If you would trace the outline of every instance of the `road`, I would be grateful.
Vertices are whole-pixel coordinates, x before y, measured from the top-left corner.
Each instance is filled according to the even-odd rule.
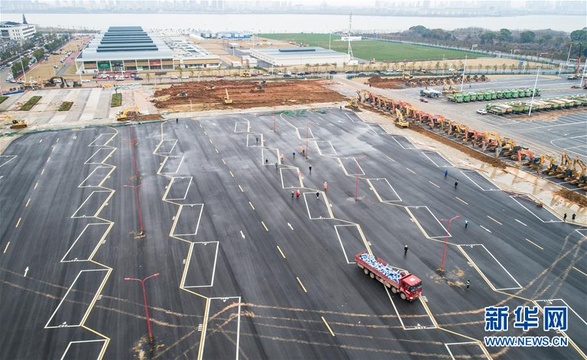
[[[585,229],[563,222],[546,208],[537,208],[529,199],[499,190],[482,171],[455,167],[455,161],[432,150],[422,150],[406,136],[386,134],[380,127],[362,122],[355,114],[335,109],[280,114],[262,113],[221,115],[113,128],[98,128],[30,134],[15,140],[0,157],[0,255],[0,314],[6,325],[0,331],[2,357],[13,359],[47,358],[88,359],[132,357],[225,359],[398,358],[412,359],[503,356],[524,359],[551,358],[580,359],[587,352],[585,299],[586,291]],[[516,306],[568,305],[569,309],[568,347],[506,348],[482,346],[483,336],[503,334],[484,330],[484,307],[508,305],[511,309],[509,335],[555,336],[540,327],[525,333],[512,325]],[[404,302],[361,273],[352,257],[365,249],[419,276],[424,281],[424,298],[412,303]],[[122,280],[126,277],[141,278],[160,272],[145,283],[156,348],[149,348],[141,284]],[[438,274],[445,240],[448,244],[444,274]],[[449,218],[459,214],[446,239]],[[300,199],[289,196],[294,189],[301,189]],[[408,255],[403,255],[404,243],[409,245]],[[282,154],[284,163],[275,165]]]

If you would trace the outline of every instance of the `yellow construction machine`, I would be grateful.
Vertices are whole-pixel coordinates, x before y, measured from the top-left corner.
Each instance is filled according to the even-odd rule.
[[[25,128],[28,126],[26,121],[22,120],[18,120],[13,117],[9,115],[0,115],[0,120],[6,120],[10,121],[10,129],[18,129]]]
[[[528,166],[532,169],[538,171],[536,172],[541,172],[543,165],[544,164],[546,159],[546,155],[542,154],[540,156],[533,159],[523,165]]]
[[[117,113],[116,116],[117,121],[122,121],[135,120],[140,116],[140,112],[138,110],[138,105],[134,105],[136,106],[130,106],[125,109],[124,110]]]
[[[10,127],[10,129],[17,129],[26,128],[28,125],[26,121],[22,120],[12,120],[12,124]]]
[[[408,128],[409,126],[409,122],[405,120],[403,115],[400,110],[396,108],[395,111],[395,117],[396,115],[395,122],[395,126],[402,128]]]
[[[570,176],[564,178],[564,182],[565,181],[571,184],[579,184],[582,177],[584,177],[587,172],[587,167],[582,160],[578,157],[576,157],[573,161],[573,168]]]
[[[351,98],[345,107],[348,108],[349,108],[355,111],[359,111],[360,110],[359,105],[361,94],[361,93],[358,89],[356,92],[357,95],[353,98]]]
[[[226,89],[225,88],[226,95],[223,100],[224,104],[232,104],[233,102],[233,101],[229,96],[228,90]]]
[[[545,163],[547,161],[548,161],[548,165],[545,169],[541,171],[542,173],[543,174],[548,175],[550,172],[555,170],[557,166],[555,158],[549,155],[546,155]]]

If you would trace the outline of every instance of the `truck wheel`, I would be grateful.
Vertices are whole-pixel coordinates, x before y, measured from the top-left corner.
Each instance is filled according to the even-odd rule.
[[[363,270],[366,275],[369,275],[369,270],[365,268],[364,270]]]
[[[406,297],[405,293],[401,292],[403,293],[400,293],[400,296],[402,300],[406,300],[407,297]]]
[[[397,289],[396,287],[392,287],[391,289],[393,294],[396,294],[398,290]]]
[[[375,274],[371,272],[370,271],[369,277],[370,275],[370,278],[374,279],[375,278]]]

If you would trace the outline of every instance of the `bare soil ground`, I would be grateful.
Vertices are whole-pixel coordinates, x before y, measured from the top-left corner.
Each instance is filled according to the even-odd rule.
[[[237,108],[241,109],[257,107],[266,107],[284,105],[297,105],[313,103],[338,102],[347,99],[342,95],[326,88],[332,82],[323,80],[291,81],[268,81],[264,86],[264,91],[256,91],[258,81],[235,81],[220,80],[215,81],[189,82],[155,90],[153,102],[157,108],[173,111],[195,111]],[[227,90],[232,104],[224,104]]]
[[[406,88],[405,83],[406,85],[406,80],[399,78],[388,78],[375,76],[368,79],[367,81],[371,86],[379,88],[394,89],[401,89]]]

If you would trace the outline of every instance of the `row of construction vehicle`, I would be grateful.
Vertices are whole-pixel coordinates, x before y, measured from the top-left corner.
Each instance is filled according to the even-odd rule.
[[[481,82],[488,81],[488,77],[483,74],[479,75],[465,75],[464,77],[460,74],[456,74],[445,76],[430,76],[420,77],[408,76],[404,73],[403,79],[407,80],[405,84],[408,87],[435,86],[438,85],[454,85],[455,82],[462,83]]]
[[[531,106],[533,111],[537,111],[560,110],[573,108],[581,106],[587,106],[587,94],[580,94],[550,99],[542,99],[538,101],[526,102],[518,101],[493,104],[495,103],[486,104],[486,108],[487,112],[498,115],[516,114],[528,112]]]
[[[572,160],[565,152],[562,153],[560,163],[556,162],[555,157],[545,154],[541,154],[537,156],[527,147],[516,143],[515,139],[500,136],[498,133],[477,131],[466,126],[453,121],[448,120],[441,116],[435,115],[428,123],[428,127],[444,132],[448,135],[460,140],[463,144],[481,148],[482,151],[487,152],[494,153],[496,158],[506,158],[512,160],[517,161],[520,166],[527,167],[539,173],[559,179],[569,184],[575,185],[583,190],[587,191],[587,166],[578,156]]]
[[[355,101],[370,105],[374,108],[386,114],[394,116],[395,120],[395,125],[399,127],[405,128],[409,127],[410,122],[406,118],[413,116],[412,112],[417,110],[412,105],[406,102],[393,100],[381,95],[365,90],[361,91],[357,91],[357,96]]]
[[[536,97],[541,95],[541,90],[537,88],[534,91],[530,88],[522,88],[520,89],[490,90],[477,92],[454,92],[450,94],[447,94],[447,99],[452,102],[461,103],[466,103],[474,101],[489,101],[499,99],[509,99],[513,98]]]
[[[402,127],[409,127],[411,123],[419,123],[427,126],[431,129],[440,132],[457,139],[463,144],[478,148],[482,151],[494,154],[496,158],[506,158],[517,162],[520,166],[527,167],[539,173],[560,179],[569,184],[575,185],[587,192],[587,165],[578,157],[572,159],[564,152],[559,163],[555,162],[556,157],[545,154],[536,155],[527,147],[517,143],[513,138],[503,137],[499,133],[475,130],[466,125],[447,119],[441,115],[432,115],[416,108],[406,102],[393,100],[367,90],[359,91],[356,100],[395,118],[395,126]],[[583,100],[587,100],[587,95],[577,95],[573,97],[574,103],[579,103],[577,99],[581,99],[580,103],[584,105]]]

